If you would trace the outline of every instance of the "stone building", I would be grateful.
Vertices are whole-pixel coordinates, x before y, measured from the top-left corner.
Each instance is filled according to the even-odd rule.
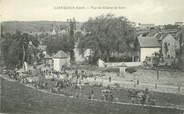
[[[61,50],[57,52],[53,57],[53,69],[57,71],[61,71],[62,68],[66,66],[69,66],[70,64],[70,56],[63,51]]]
[[[138,37],[138,42],[139,54],[140,62],[141,62],[145,61],[146,57],[150,57],[155,53],[159,53],[161,48],[161,46],[158,41],[155,37]]]

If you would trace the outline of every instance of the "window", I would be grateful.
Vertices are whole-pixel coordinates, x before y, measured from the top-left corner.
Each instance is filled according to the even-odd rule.
[[[168,50],[168,46],[166,42],[164,44],[165,54],[167,54]]]

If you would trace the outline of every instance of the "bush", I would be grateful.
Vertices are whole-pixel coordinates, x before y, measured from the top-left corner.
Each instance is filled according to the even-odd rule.
[[[84,85],[89,85],[89,82],[85,82]]]
[[[120,87],[120,84],[119,83],[115,83],[114,86],[118,88]]]
[[[102,83],[95,83],[95,84],[91,86],[95,87],[102,87],[103,86]]]
[[[134,67],[130,67],[125,70],[125,71],[129,73],[132,73],[137,71],[138,70]]]
[[[105,72],[119,72],[119,68],[114,68],[111,67],[107,68],[104,70],[102,71]]]
[[[111,57],[109,58],[109,62],[131,62],[132,58],[128,56],[120,56],[118,57]]]

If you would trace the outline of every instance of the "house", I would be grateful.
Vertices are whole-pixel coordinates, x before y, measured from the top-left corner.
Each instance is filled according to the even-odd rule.
[[[170,65],[175,61],[176,55],[176,50],[178,46],[176,45],[178,44],[176,40],[171,34],[167,34],[162,40],[162,53],[164,61],[169,65]]]
[[[99,59],[98,60],[98,67],[103,68],[105,67],[105,62],[103,60]]]
[[[85,59],[83,55],[83,54],[80,53],[80,49],[76,46],[78,46],[78,42],[76,42],[73,50],[74,52],[75,62],[77,63],[81,63],[85,61]]]
[[[182,26],[184,25],[184,22],[175,22],[175,25]]]
[[[152,37],[157,34],[159,33],[160,28],[158,27],[154,27],[150,28],[150,29],[147,35],[145,36]]]
[[[155,37],[140,37],[142,36],[138,37],[138,43],[139,53],[139,57],[141,62],[145,61],[146,56],[147,57],[151,57],[154,53],[159,53],[159,52],[161,48],[161,46],[158,41]]]
[[[160,31],[163,33],[171,34],[172,36],[176,37],[176,35],[178,31],[178,25],[165,25],[163,29]]]
[[[3,41],[0,37],[0,65],[3,65],[4,63],[3,56],[2,45]]]
[[[166,58],[170,59],[171,58],[175,58],[176,56],[176,47],[177,47],[175,38],[170,34],[166,35],[162,40],[162,50],[163,58],[165,58],[166,60]]]
[[[177,55],[179,59],[178,68],[182,69],[183,71],[184,69],[184,26],[180,27],[180,30],[178,31],[176,39],[179,46],[178,45]]]
[[[53,57],[53,69],[57,71],[61,71],[61,69],[65,66],[69,66],[70,64],[70,59],[69,55],[64,52],[64,51],[61,50],[57,52]]]
[[[51,33],[52,36],[53,34],[53,36],[57,34],[55,29],[53,29]]]
[[[143,24],[139,23],[139,27],[143,29],[151,29],[149,28],[156,26],[153,24]]]
[[[2,55],[2,45],[3,41],[0,37],[0,58]]]
[[[179,30],[176,35],[176,39],[178,44],[178,49],[182,48],[183,45],[184,47],[184,26],[183,26],[179,28]]]
[[[84,58],[87,60],[89,60],[90,56],[92,56],[94,53],[95,52],[91,49],[86,49],[84,52]]]

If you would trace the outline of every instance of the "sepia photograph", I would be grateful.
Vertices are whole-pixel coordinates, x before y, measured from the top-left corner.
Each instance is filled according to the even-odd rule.
[[[184,0],[0,0],[0,114],[184,114]]]

